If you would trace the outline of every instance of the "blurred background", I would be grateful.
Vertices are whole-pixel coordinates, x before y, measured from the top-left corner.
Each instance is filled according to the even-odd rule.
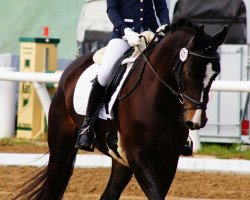
[[[47,104],[49,104],[55,90],[60,73],[77,57],[89,51],[96,51],[107,44],[113,27],[106,14],[106,0],[76,0],[68,1],[62,0],[52,1],[46,0],[42,1],[34,0],[10,0],[0,2],[0,88],[0,137],[26,137],[31,138],[46,137],[47,126],[46,113],[43,103],[47,99]],[[205,31],[213,36],[225,26],[229,27],[229,33],[224,45],[220,48],[222,71],[217,80],[224,81],[249,81],[250,51],[250,34],[248,22],[250,18],[250,3],[246,0],[168,0],[169,13],[171,21],[183,17],[188,18],[198,25],[205,25]],[[209,120],[205,128],[198,131],[199,141],[213,143],[241,143],[250,144],[249,123],[249,93],[238,89],[237,91],[228,89],[226,93],[223,89],[210,92],[210,101],[208,107],[208,116]],[[6,71],[37,72],[48,74],[59,74],[53,81],[18,81],[22,75],[15,81],[8,81],[5,73],[1,79],[1,74]],[[29,82],[38,82],[47,90],[42,92],[50,98],[41,96],[34,85]],[[24,132],[33,132],[28,134]]]

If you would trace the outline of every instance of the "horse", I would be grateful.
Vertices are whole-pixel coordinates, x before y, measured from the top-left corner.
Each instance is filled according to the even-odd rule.
[[[112,161],[111,174],[105,190],[101,196],[100,200],[118,200],[133,175],[149,200],[163,200],[167,194],[175,175],[179,157],[189,134],[189,130],[199,129],[205,126],[207,121],[206,110],[209,96],[208,95],[212,82],[220,72],[220,59],[216,49],[224,42],[227,32],[226,28],[212,37],[204,32],[204,26],[198,26],[187,20],[182,19],[166,27],[164,36],[153,44],[141,53],[133,67],[133,69],[122,88],[115,106],[113,124],[117,131],[119,159],[110,153],[106,141],[106,135],[110,128],[110,122],[97,118],[94,127],[96,134],[96,148],[104,154],[111,157]],[[73,61],[64,71],[62,75],[50,106],[49,113],[48,133],[49,159],[48,165],[33,178],[14,199],[23,198],[38,200],[58,200],[62,198],[74,168],[74,163],[78,150],[74,148],[79,130],[85,116],[78,115],[74,109],[73,102],[74,89],[80,76],[93,62],[93,53],[88,53]]]

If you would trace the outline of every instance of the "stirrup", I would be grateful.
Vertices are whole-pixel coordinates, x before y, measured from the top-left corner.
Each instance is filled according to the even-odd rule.
[[[93,152],[94,150],[96,138],[96,135],[92,126],[89,126],[87,127],[82,131],[81,132],[78,136],[77,141],[75,147],[75,148],[88,151]]]
[[[82,129],[80,129],[81,131],[80,130],[79,135],[85,134],[89,134],[91,130],[91,127],[93,129],[89,124],[86,128]],[[93,132],[94,132],[94,131],[93,130]]]

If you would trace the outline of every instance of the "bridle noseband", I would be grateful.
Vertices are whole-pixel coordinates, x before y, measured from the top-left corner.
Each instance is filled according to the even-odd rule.
[[[142,55],[145,60],[154,74],[161,83],[166,87],[178,98],[180,102],[184,107],[185,110],[194,110],[199,109],[206,110],[207,106],[207,101],[203,102],[196,100],[188,95],[184,93],[182,86],[181,75],[183,67],[188,57],[188,55],[190,55],[201,58],[208,59],[218,59],[219,57],[217,51],[215,56],[211,56],[203,55],[193,51],[189,50],[189,47],[194,38],[195,37],[192,37],[187,46],[181,49],[179,59],[173,69],[174,74],[175,73],[177,72],[177,78],[178,90],[176,91],[159,76],[150,62],[145,54],[142,51]],[[196,107],[192,108],[185,108],[185,106],[184,99],[185,99],[191,102]]]

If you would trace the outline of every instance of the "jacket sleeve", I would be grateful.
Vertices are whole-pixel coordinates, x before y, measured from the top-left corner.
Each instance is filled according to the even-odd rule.
[[[155,7],[156,11],[156,14],[160,21],[161,25],[168,24],[170,24],[169,16],[169,12],[167,6],[166,0],[154,0]]]
[[[110,20],[113,24],[115,29],[116,29],[122,33],[124,36],[124,29],[128,27],[127,26],[119,13],[119,2],[121,1],[117,0],[107,0],[107,13]]]

